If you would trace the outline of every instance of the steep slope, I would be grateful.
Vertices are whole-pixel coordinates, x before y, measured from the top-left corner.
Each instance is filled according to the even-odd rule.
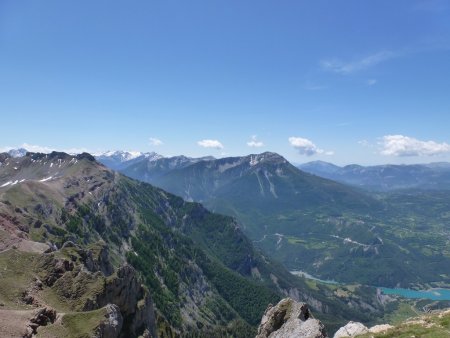
[[[147,168],[145,173],[132,171],[128,168],[122,171],[131,177],[156,184],[184,198],[202,202],[215,198],[229,198],[233,197],[244,199],[250,194],[252,199],[256,198],[253,203],[258,206],[262,203],[275,209],[287,207],[311,206],[320,203],[341,204],[337,207],[348,208],[348,202],[355,203],[357,207],[366,208],[375,203],[368,197],[342,185],[301,172],[279,155],[274,153],[264,153],[257,155],[251,155],[243,157],[224,158],[216,160],[210,160],[184,161],[182,165],[167,166],[164,159],[155,162]],[[164,172],[159,171],[160,167],[164,167]],[[273,211],[267,210],[268,214]]]
[[[184,156],[177,156],[165,158],[156,158],[158,159],[151,158],[141,159],[132,163],[126,164],[120,171],[124,174],[130,177],[139,179],[145,182],[152,183],[158,182],[158,179],[164,176],[173,170],[184,168],[190,165],[198,162],[214,160],[214,158],[209,156],[210,157],[193,158]],[[104,164],[108,166],[105,162]]]
[[[446,264],[450,264],[449,257],[438,252],[430,254],[417,249],[416,243],[425,243],[418,236],[413,243],[406,240],[395,210],[385,203],[353,188],[300,171],[279,155],[272,153],[198,162],[155,175],[151,168],[144,173],[131,173],[134,178],[149,181],[164,189],[188,199],[201,202],[211,210],[237,217],[254,243],[272,256],[281,261],[291,270],[302,270],[320,278],[352,283],[356,282],[380,286],[390,286],[441,281],[446,282],[450,281],[443,273]],[[413,262],[422,262],[419,272]],[[445,253],[445,241],[438,245]]]
[[[370,190],[379,191],[389,191],[403,189],[434,189],[432,190],[450,189],[450,163],[439,163],[408,165],[388,165],[368,166],[350,165],[343,167],[339,167],[329,163],[317,161],[303,164],[298,166],[300,169],[315,175]]]
[[[41,262],[36,271],[31,271],[24,276],[21,283],[14,285],[13,299],[5,301],[5,311],[13,311],[16,304],[27,306],[22,296],[27,289],[33,289],[37,278],[43,282],[36,295],[40,305],[51,306],[58,313],[70,313],[81,318],[89,317],[88,310],[97,311],[91,330],[102,330],[103,307],[110,303],[116,304],[123,319],[122,336],[130,330],[141,333],[146,329],[164,337],[191,334],[214,336],[232,335],[245,337],[254,334],[254,328],[267,305],[288,294],[309,301],[317,311],[322,312],[326,321],[338,325],[345,318],[356,318],[367,322],[371,317],[358,311],[358,307],[368,306],[363,302],[356,304],[354,310],[344,310],[344,301],[308,288],[305,282],[293,276],[256,251],[232,218],[211,213],[198,204],[185,202],[180,198],[144,183],[140,183],[113,172],[98,163],[88,154],[72,156],[63,153],[41,154],[30,154],[17,159],[5,154],[0,154],[0,209],[1,239],[0,258],[9,261],[8,255],[19,252],[18,262],[33,254],[32,259]],[[127,264],[132,265],[139,273],[145,285],[138,293],[143,301],[120,297],[121,286],[139,278]],[[49,326],[49,330],[72,330],[70,315],[62,328]],[[150,322],[153,303],[155,308],[155,325]],[[11,273],[11,278],[16,278],[20,270]],[[1,284],[1,290],[13,287]]]
[[[136,336],[145,332],[155,335],[156,330],[153,303],[146,288],[142,287],[133,268],[117,261],[115,272],[109,260],[109,250],[98,234],[88,231],[83,239],[77,236],[81,224],[74,212],[77,201],[85,197],[77,194],[87,188],[86,195],[90,196],[106,182],[106,178],[102,172],[87,177],[91,172],[92,156],[85,154],[74,157],[61,153],[48,154],[29,154],[17,160],[4,154],[0,155],[0,178],[8,181],[2,184],[0,190],[0,262],[3,274],[0,282],[2,310],[1,316],[8,318],[12,311],[21,312],[25,321],[2,326],[0,332],[5,335],[11,330],[17,330],[26,337],[49,330],[47,337],[73,336],[80,334],[97,334],[103,336],[107,331],[110,337],[127,336]],[[81,329],[78,325],[87,319],[88,323]],[[88,182],[92,180],[96,182],[93,186]]]

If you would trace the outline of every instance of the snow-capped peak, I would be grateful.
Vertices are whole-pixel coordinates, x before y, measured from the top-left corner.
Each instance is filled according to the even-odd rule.
[[[127,162],[136,159],[140,157],[144,157],[150,161],[155,161],[161,158],[163,158],[164,157],[154,152],[144,153],[140,151],[132,151],[116,150],[114,151],[109,151],[96,155],[97,158],[102,159],[109,159],[113,160],[117,162]]]
[[[155,161],[164,157],[164,156],[161,155],[154,152],[150,152],[148,153],[143,153],[143,156],[150,161]]]
[[[145,154],[139,151],[108,151],[104,153],[99,155],[98,157],[106,157],[113,158],[121,162],[125,162],[139,157],[144,155]]]
[[[9,155],[15,158],[17,158],[25,156],[27,152],[27,149],[23,148],[18,148],[14,149],[10,149],[8,152]]]

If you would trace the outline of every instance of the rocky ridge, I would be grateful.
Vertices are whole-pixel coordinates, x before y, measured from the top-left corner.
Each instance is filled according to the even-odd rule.
[[[327,335],[323,324],[318,320],[313,317],[306,303],[294,301],[292,298],[285,298],[276,305],[269,305],[264,314],[260,324],[256,338],[295,338],[299,337],[310,338],[325,338]]]
[[[10,248],[1,253],[0,265],[3,271],[0,286],[3,291],[0,296],[2,309],[0,317],[17,316],[15,308],[22,309],[18,312],[25,316],[23,322],[13,321],[4,323],[0,328],[0,337],[16,331],[21,336],[29,338],[42,334],[47,337],[74,336],[78,330],[78,325],[89,318],[89,322],[84,328],[86,333],[94,337],[112,338],[145,336],[156,337],[155,311],[148,291],[142,285],[135,270],[130,265],[123,265],[108,275],[101,271],[101,265],[110,266],[109,262],[98,263],[97,256],[90,250],[83,249],[72,243],[54,251],[50,247],[44,252],[38,253],[25,251],[21,248]],[[99,257],[105,256],[99,252]],[[22,264],[28,268],[23,269]]]

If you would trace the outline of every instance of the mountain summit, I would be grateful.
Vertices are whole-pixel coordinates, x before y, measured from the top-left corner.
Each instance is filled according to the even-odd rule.
[[[23,148],[17,148],[13,149],[10,149],[8,152],[9,155],[13,157],[20,157],[25,156],[28,151],[27,149]]]

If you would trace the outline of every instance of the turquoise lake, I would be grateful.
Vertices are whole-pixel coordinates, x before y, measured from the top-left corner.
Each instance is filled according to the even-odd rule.
[[[397,288],[380,288],[383,294],[390,295],[397,295],[401,296],[405,298],[414,299],[420,299],[441,300],[450,300],[450,289],[437,289],[439,288],[429,290],[419,291],[409,289]]]

